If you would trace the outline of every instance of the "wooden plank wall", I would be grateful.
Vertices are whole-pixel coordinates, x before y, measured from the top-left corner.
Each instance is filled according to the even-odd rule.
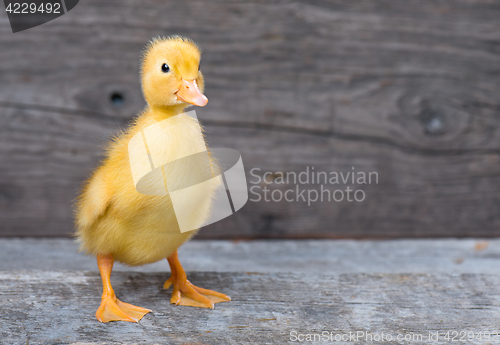
[[[261,172],[300,172],[312,167],[321,172],[378,172],[378,184],[325,185],[331,191],[348,187],[366,192],[364,202],[250,202],[237,214],[202,230],[200,238],[408,237],[459,236],[500,236],[500,2],[488,0],[356,1],[223,1],[87,0],[59,19],[28,31],[12,34],[5,13],[0,13],[0,236],[62,236],[72,233],[72,203],[82,183],[103,156],[102,146],[119,128],[123,128],[144,105],[137,72],[141,49],[153,35],[184,34],[199,42],[204,50],[202,67],[207,83],[208,107],[195,110],[205,125],[210,147],[231,147],[241,152],[251,187],[255,184],[249,170],[259,168]],[[295,189],[295,184],[269,184],[269,191]],[[318,183],[299,187],[308,190],[322,190]]]

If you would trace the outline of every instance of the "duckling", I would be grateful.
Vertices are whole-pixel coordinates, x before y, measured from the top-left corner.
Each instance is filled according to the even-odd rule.
[[[106,157],[86,183],[76,205],[76,236],[81,250],[96,257],[103,285],[101,304],[96,313],[99,322],[120,321],[137,322],[151,310],[122,302],[115,295],[110,279],[114,260],[133,266],[156,262],[166,258],[170,266],[171,275],[164,285],[165,289],[174,286],[170,301],[174,304],[208,308],[213,308],[215,303],[229,301],[229,297],[222,293],[197,287],[187,280],[186,274],[178,259],[177,248],[193,237],[198,229],[180,233],[170,196],[143,195],[135,189],[129,163],[128,144],[130,139],[147,127],[182,113],[188,105],[205,106],[209,100],[203,93],[204,81],[200,66],[201,50],[192,40],[178,36],[154,38],[145,49],[142,57],[141,74],[142,91],[147,105],[131,126],[113,139],[108,146]],[[189,133],[200,129],[197,121],[182,121],[169,130],[174,134],[169,150],[182,153],[190,146]],[[193,209],[193,217],[199,211]]]

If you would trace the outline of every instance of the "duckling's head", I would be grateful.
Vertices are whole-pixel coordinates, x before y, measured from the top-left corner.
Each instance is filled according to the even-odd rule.
[[[178,36],[171,36],[165,38],[159,37],[152,40],[144,51],[141,69],[142,83],[142,88],[145,99],[149,106],[153,107],[184,106],[191,104],[199,106],[205,106],[208,101],[207,97],[203,94],[204,83],[202,74],[200,70],[200,62],[201,52],[198,46],[191,39]]]

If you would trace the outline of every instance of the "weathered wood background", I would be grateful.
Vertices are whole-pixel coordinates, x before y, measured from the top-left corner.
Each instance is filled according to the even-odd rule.
[[[262,172],[299,172],[314,166],[316,171],[376,171],[379,176],[379,184],[350,186],[366,192],[365,202],[292,202],[249,202],[239,213],[204,229],[199,236],[204,238],[492,236],[500,236],[500,2],[488,0],[406,1],[233,1],[225,2],[129,0],[109,1],[87,0],[59,19],[24,32],[12,34],[4,11],[0,17],[0,236],[51,236],[66,235],[72,232],[72,203],[82,182],[102,158],[102,145],[144,106],[138,76],[140,50],[153,35],[181,34],[194,38],[204,49],[202,66],[207,82],[208,107],[196,110],[206,129],[211,147],[230,147],[241,151],[247,172],[258,167]],[[296,186],[269,184],[270,189],[288,190]],[[318,184],[301,187],[319,190]],[[344,185],[326,187],[345,189]]]

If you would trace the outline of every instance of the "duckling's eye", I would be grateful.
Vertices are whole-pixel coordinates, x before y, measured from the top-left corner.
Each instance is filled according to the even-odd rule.
[[[162,72],[167,73],[171,70],[170,69],[169,66],[165,63],[164,63],[161,68],[162,68]]]
[[[198,69],[199,72],[200,70],[200,68],[201,64],[199,64]]]

